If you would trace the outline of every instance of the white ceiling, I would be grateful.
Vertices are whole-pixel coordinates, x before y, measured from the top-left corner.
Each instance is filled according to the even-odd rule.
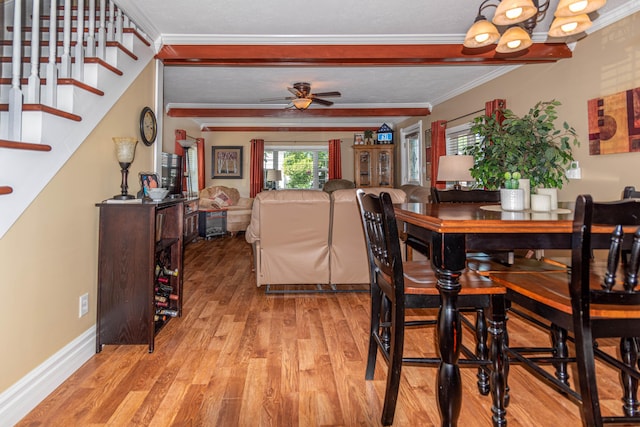
[[[474,20],[482,0],[406,0],[396,3],[379,0],[360,1],[328,0],[313,2],[290,0],[249,1],[245,0],[118,0],[117,4],[155,41],[157,51],[168,45],[269,45],[283,46],[308,45],[386,45],[461,44],[468,28]],[[167,65],[164,69],[164,105],[166,110],[180,108],[263,108],[284,109],[288,101],[260,102],[263,98],[285,97],[290,95],[286,88],[301,80],[312,84],[312,92],[340,91],[343,97],[330,99],[336,103],[331,108],[313,104],[310,109],[426,107],[436,109],[438,104],[475,86],[511,70],[518,65],[454,65],[320,66],[313,64],[305,66],[203,66]],[[287,117],[197,117],[193,119],[202,127],[249,126],[377,126],[383,122],[393,125],[407,117],[325,117],[297,114]],[[609,0],[605,6],[591,16],[594,24],[587,34],[640,10],[640,0]],[[552,19],[551,12],[534,29],[533,42],[572,42],[576,40],[548,40],[546,33]],[[551,0],[551,10],[555,10],[558,0]],[[490,18],[495,9],[490,7],[485,14]]]

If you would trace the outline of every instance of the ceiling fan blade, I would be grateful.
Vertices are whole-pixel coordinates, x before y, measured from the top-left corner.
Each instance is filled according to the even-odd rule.
[[[304,94],[296,88],[288,87],[287,90],[297,97],[304,97]]]
[[[311,94],[311,96],[316,97],[340,97],[341,95],[341,93],[337,91],[333,91],[331,92],[327,92],[317,93]]]
[[[332,101],[325,100],[320,98],[315,98],[316,97],[312,98],[312,100],[313,103],[317,103],[326,106],[330,106],[334,104]]]
[[[260,99],[260,102],[275,101],[289,101],[297,98],[293,97],[280,97],[278,98],[270,98]]]

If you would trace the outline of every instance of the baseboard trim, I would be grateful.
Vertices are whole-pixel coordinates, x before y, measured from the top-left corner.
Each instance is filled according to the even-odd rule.
[[[0,395],[0,420],[2,425],[12,426],[19,421],[95,354],[96,328],[94,324],[93,326],[68,344],[1,394]]]

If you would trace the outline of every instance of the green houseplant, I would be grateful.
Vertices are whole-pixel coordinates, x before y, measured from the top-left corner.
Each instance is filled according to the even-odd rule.
[[[492,190],[499,188],[505,179],[505,172],[520,172],[523,178],[529,178],[531,187],[553,187],[560,188],[568,180],[565,173],[573,159],[572,146],[579,145],[576,132],[568,123],[564,122],[561,129],[556,128],[555,123],[558,116],[556,109],[561,103],[555,100],[538,102],[526,115],[519,117],[510,110],[506,109],[501,112],[504,118],[501,123],[494,113],[491,117],[481,116],[475,118],[471,131],[481,137],[478,143],[468,146],[465,153],[474,156],[474,166],[471,170],[471,174],[477,181],[479,185]]]

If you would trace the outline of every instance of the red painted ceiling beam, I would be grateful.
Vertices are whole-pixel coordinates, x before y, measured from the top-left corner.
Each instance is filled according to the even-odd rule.
[[[219,132],[271,132],[269,131],[276,132],[361,132],[368,129],[376,131],[377,127],[370,128],[359,126],[361,127],[347,126],[332,126],[328,127],[312,126],[291,127],[291,126],[275,126],[204,126],[200,131]]]
[[[495,52],[494,46],[478,49],[468,49],[459,44],[399,45],[164,45],[156,56],[166,65],[255,66],[385,66],[448,65],[496,65],[550,62],[572,57],[572,52],[565,43],[536,43],[524,51],[510,54],[502,54]]]
[[[286,109],[234,108],[171,108],[167,114],[171,117],[206,117],[210,118],[233,117],[266,117],[289,118],[322,117],[371,117],[394,116],[425,116],[430,114],[429,108],[331,108],[327,109],[321,108],[311,108],[306,110]]]

